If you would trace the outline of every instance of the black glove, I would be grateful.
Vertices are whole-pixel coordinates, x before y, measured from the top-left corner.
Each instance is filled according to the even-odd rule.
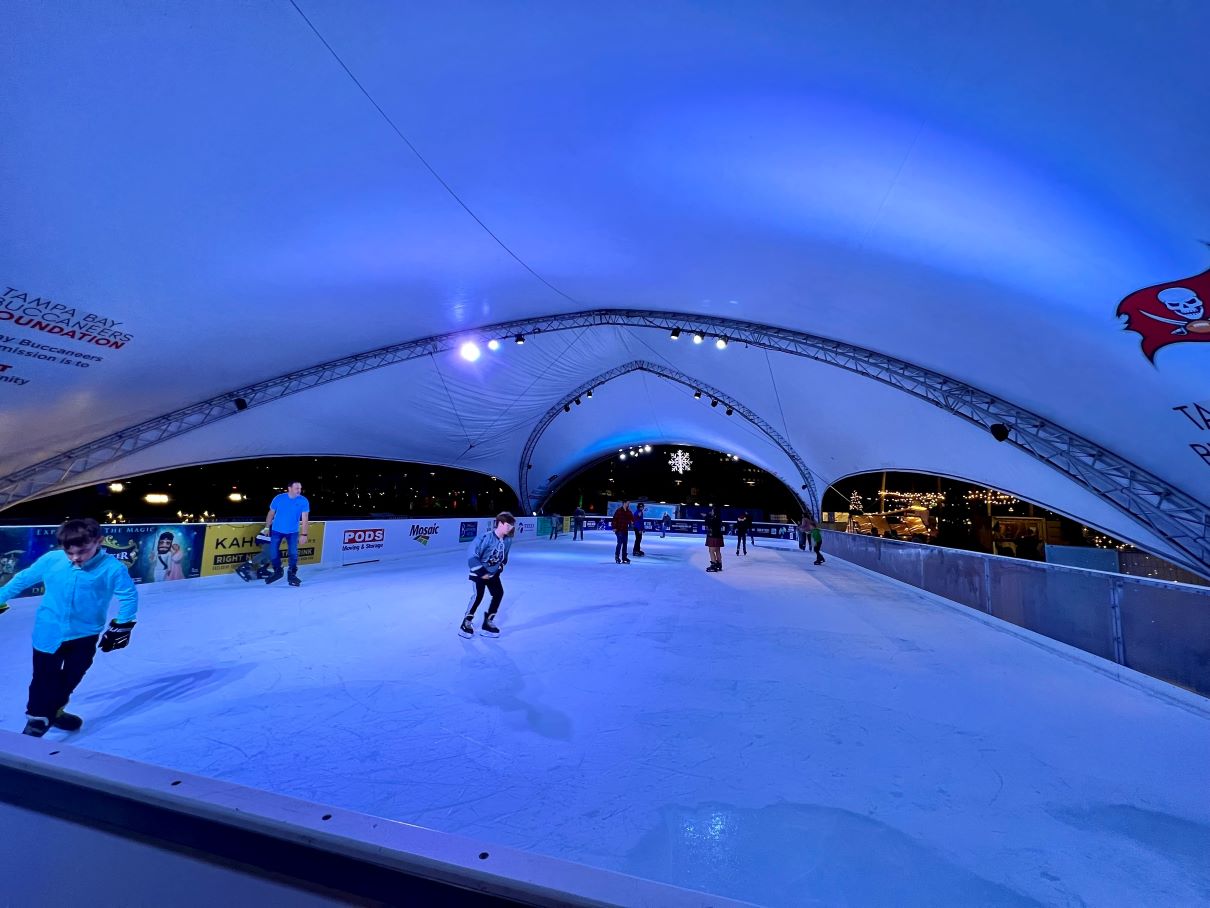
[[[129,644],[131,632],[136,622],[119,623],[112,619],[109,627],[102,636],[97,647],[104,652],[125,648]]]

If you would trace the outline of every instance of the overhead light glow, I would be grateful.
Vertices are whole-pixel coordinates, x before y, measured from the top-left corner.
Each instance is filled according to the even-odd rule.
[[[521,345],[525,343],[525,338],[523,334],[518,334],[515,338],[515,344]]]
[[[167,504],[169,501],[169,496],[162,493],[149,493],[144,496],[144,501],[150,504]]]
[[[229,501],[238,502],[243,500],[243,494],[236,492],[232,492],[227,496]]]
[[[704,341],[704,336],[700,333],[695,332],[693,336],[693,344],[700,344]]]
[[[119,482],[109,484],[108,488],[111,493],[120,493],[124,491],[125,487],[123,483]]]
[[[460,348],[460,354],[466,360],[472,362],[476,361],[480,357],[481,352],[477,344],[467,341],[462,344]]]
[[[646,444],[648,445],[645,445],[643,450],[646,452],[650,452],[652,449],[650,444]]]
[[[674,341],[678,339],[681,332],[679,327],[673,329],[670,334],[670,339]]]
[[[627,454],[624,452],[619,455],[619,459],[624,460],[627,458]]]
[[[493,351],[497,351],[501,346],[499,340],[493,338],[488,342],[487,346],[489,350]]]
[[[721,350],[726,348],[728,342],[726,338],[720,336],[715,343],[716,348]]]

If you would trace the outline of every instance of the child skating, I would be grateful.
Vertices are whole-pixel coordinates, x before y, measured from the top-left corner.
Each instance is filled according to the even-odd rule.
[[[31,566],[15,575],[0,591],[0,615],[8,609],[7,600],[41,583],[46,590],[36,610],[33,634],[33,674],[29,690],[24,734],[40,738],[52,727],[68,731],[78,730],[84,722],[80,717],[64,711],[68,701],[92,663],[97,648],[107,652],[126,647],[136,620],[138,595],[127,567],[101,549],[101,528],[94,519],[72,519],[59,526],[56,537],[60,548],[43,555]],[[116,597],[120,604],[118,615],[106,625],[110,603]]]
[[[468,638],[474,635],[473,619],[486,591],[490,591],[491,599],[482,624],[482,633],[489,637],[498,637],[500,632],[494,621],[503,597],[503,590],[500,575],[507,562],[512,543],[516,520],[510,512],[501,512],[494,519],[493,527],[479,536],[469,547],[468,565],[470,569],[469,578],[474,585],[471,601],[459,630],[459,635]]]

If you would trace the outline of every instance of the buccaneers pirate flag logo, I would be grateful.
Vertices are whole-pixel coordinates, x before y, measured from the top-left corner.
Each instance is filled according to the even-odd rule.
[[[1157,350],[1169,344],[1188,341],[1210,341],[1210,269],[1201,274],[1178,281],[1159,284],[1133,292],[1119,303],[1116,314],[1128,318],[1124,329],[1138,332],[1142,336],[1141,348],[1148,359],[1153,361]]]

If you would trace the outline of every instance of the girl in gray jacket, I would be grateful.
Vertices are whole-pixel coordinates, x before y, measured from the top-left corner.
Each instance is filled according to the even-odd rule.
[[[485,590],[490,591],[491,599],[482,624],[482,632],[485,636],[498,637],[500,633],[493,620],[504,596],[500,575],[506,563],[513,540],[516,518],[510,512],[501,512],[495,517],[493,528],[479,536],[470,546],[468,560],[470,570],[469,578],[475,587],[470,603],[459,630],[459,635],[468,639],[474,635],[473,621],[475,613],[483,598]]]

